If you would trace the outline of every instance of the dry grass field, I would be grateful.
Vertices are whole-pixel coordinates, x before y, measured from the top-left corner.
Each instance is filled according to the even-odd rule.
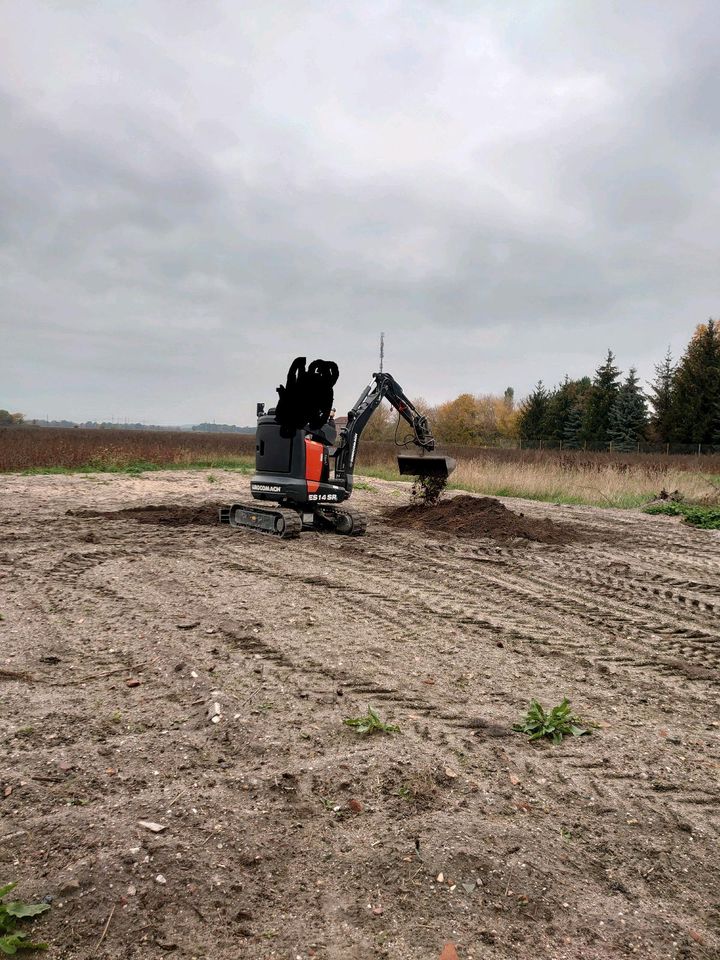
[[[0,430],[0,472],[38,471],[42,472],[76,470],[119,471],[135,468],[229,462],[234,458],[254,456],[255,442],[253,435],[175,431],[149,431],[110,429],[13,427]]]
[[[663,489],[670,493],[676,490],[687,502],[716,505],[720,500],[720,455],[698,456],[684,455],[587,453],[579,451],[492,449],[446,445],[441,450],[457,458],[458,468],[452,478],[451,487],[497,496],[514,496],[546,501],[620,507],[638,507],[656,498]],[[161,467],[234,468],[246,471],[252,469],[254,454],[253,435],[147,431],[26,428],[0,430],[0,472],[24,471],[49,472],[85,471],[136,472]],[[391,443],[362,442],[357,471],[385,479],[400,479],[396,467],[397,447]]]
[[[692,503],[717,504],[720,500],[720,455],[703,456],[540,450],[498,449],[445,445],[441,449],[457,459],[458,468],[451,478],[450,487],[497,496],[521,497],[545,501],[619,507],[638,507],[654,499],[664,490],[670,493],[677,491],[682,498]],[[360,468],[390,479],[394,479],[394,445],[366,443],[361,449]]]

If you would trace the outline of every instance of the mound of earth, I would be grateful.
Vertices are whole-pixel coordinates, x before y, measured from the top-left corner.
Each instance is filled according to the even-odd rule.
[[[219,510],[222,503],[206,503],[194,506],[168,505],[151,505],[114,511],[102,511],[86,510],[68,511],[68,515],[83,518],[101,518],[109,520],[134,520],[140,523],[144,523],[171,526],[198,525],[206,526],[217,525],[219,521]]]
[[[459,495],[432,505],[413,503],[385,512],[385,520],[393,526],[443,533],[448,533],[463,537],[488,537],[500,540],[520,538],[543,543],[562,544],[573,542],[583,536],[579,529],[568,524],[560,524],[548,519],[534,519],[508,509],[495,498]]]

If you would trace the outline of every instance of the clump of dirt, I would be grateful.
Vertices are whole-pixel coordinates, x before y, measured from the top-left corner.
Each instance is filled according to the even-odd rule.
[[[417,476],[414,481],[411,490],[411,497],[414,503],[422,505],[434,505],[439,501],[447,485],[448,478],[439,476]]]
[[[114,511],[74,510],[67,511],[67,515],[82,518],[94,518],[110,520],[134,520],[139,523],[154,524],[168,526],[181,526],[190,525],[213,526],[219,524],[219,510],[222,503],[207,503],[194,506],[169,505],[151,505]]]
[[[511,511],[494,498],[459,495],[435,504],[416,502],[386,511],[385,518],[392,526],[448,533],[463,537],[488,537],[500,540],[520,538],[543,543],[560,544],[570,543],[582,538],[583,533],[580,529],[569,524],[560,524],[548,519],[536,519]]]

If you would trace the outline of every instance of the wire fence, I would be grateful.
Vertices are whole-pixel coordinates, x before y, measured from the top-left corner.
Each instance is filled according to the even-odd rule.
[[[631,444],[620,444],[609,441],[587,441],[571,444],[555,441],[548,441],[542,440],[535,443],[528,443],[518,442],[517,449],[527,449],[604,452],[612,453],[627,452],[666,455],[698,456],[720,454],[720,444],[698,443],[683,444],[673,443],[652,443],[641,441]]]

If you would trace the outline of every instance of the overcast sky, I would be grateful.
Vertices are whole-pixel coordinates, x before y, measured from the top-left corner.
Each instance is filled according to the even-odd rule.
[[[669,345],[679,354],[698,322],[720,314],[720,4],[715,0],[366,0],[201,0],[0,0],[0,406],[37,416],[178,423],[212,419],[251,424],[256,400],[271,402],[293,356],[332,358],[339,363],[338,408],[349,407],[376,367],[380,331],[386,333],[386,365],[410,395],[440,401],[464,392],[527,391],[540,376],[548,383],[592,372],[610,346],[624,369],[634,363],[646,377]]]

